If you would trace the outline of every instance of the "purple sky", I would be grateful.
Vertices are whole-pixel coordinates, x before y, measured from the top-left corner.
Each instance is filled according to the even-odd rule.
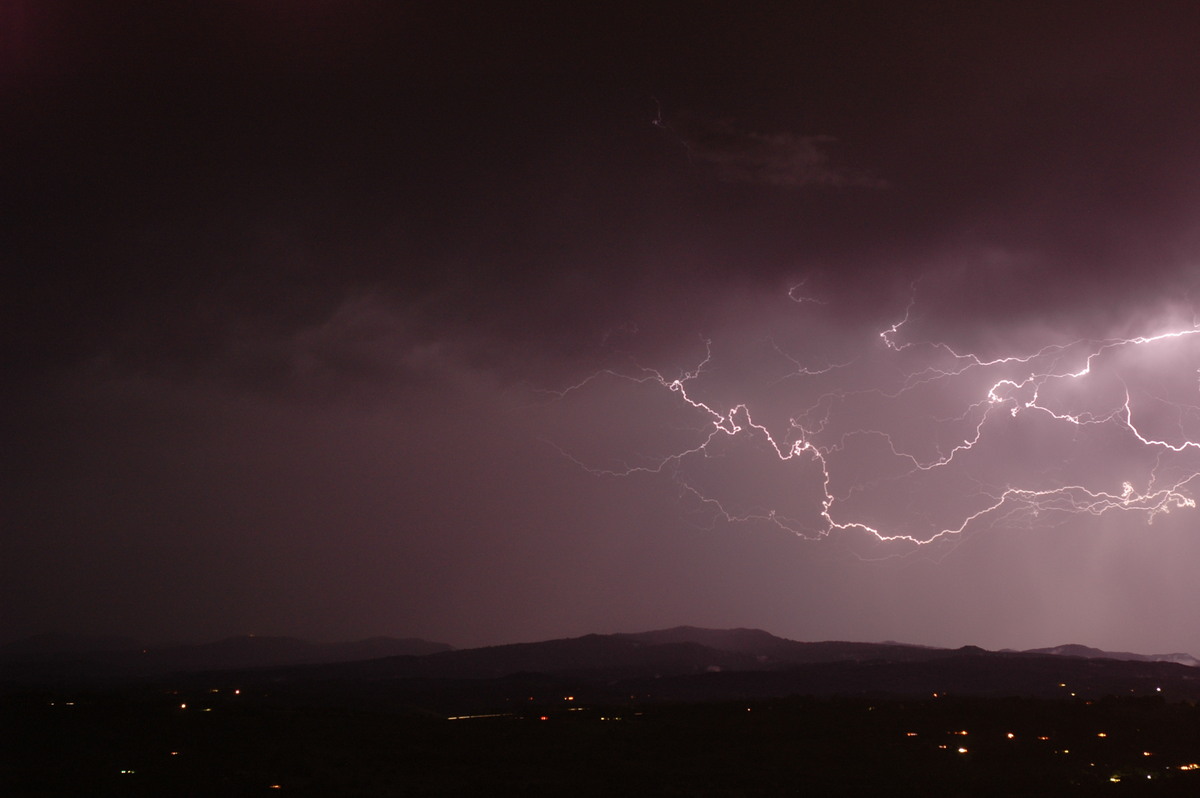
[[[787,637],[1025,648],[1075,642],[1116,650],[1200,652],[1200,512],[1186,505],[1200,495],[1200,230],[1200,19],[1191,3],[804,3],[777,5],[605,3],[586,13],[560,4],[308,2],[12,2],[0,4],[0,254],[5,322],[0,640],[49,630],[190,641],[251,632],[336,640],[388,633],[474,645],[682,625],[759,627]]]

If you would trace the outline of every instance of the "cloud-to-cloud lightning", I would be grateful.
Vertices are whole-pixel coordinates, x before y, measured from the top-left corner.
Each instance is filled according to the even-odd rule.
[[[965,351],[941,340],[924,341],[908,336],[917,304],[916,293],[901,317],[864,341],[850,359],[808,367],[771,341],[772,359],[750,358],[750,379],[730,379],[747,369],[719,340],[706,340],[698,364],[676,374],[640,365],[602,370],[557,394],[559,401],[614,401],[629,402],[630,431],[592,430],[605,444],[580,439],[559,448],[576,463],[598,475],[670,474],[687,498],[724,521],[766,523],[811,540],[852,532],[878,543],[907,548],[950,542],[982,527],[1053,524],[1073,515],[1138,514],[1148,523],[1159,514],[1196,507],[1195,490],[1200,483],[1200,410],[1196,376],[1200,359],[1200,328],[1193,322],[1153,328],[1134,336],[1064,337],[1036,349],[986,355]],[[800,305],[795,288],[788,297]]]

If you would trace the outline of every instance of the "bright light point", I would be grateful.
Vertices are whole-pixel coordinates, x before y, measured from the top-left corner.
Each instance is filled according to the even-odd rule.
[[[1105,732],[1101,732],[1097,734],[1097,737],[1104,738],[1108,736]]]
[[[1011,740],[1015,738],[1015,734],[1011,732],[1010,732],[1006,734],[1006,738]]]
[[[187,708],[187,704],[185,703],[181,703],[180,705],[180,709],[185,709]]]
[[[968,749],[964,747],[960,747],[957,749],[958,753],[963,754],[968,753]]]
[[[1121,781],[1121,777],[1116,775],[1112,775],[1109,780],[1114,783],[1118,783]]]

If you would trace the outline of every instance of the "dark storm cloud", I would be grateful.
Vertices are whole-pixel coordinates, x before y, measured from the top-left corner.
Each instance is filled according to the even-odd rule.
[[[682,623],[759,626],[787,635],[1028,646],[1079,640],[1112,648],[1200,648],[1187,611],[1198,599],[1182,568],[1197,555],[1188,515],[1070,520],[1051,530],[1014,523],[971,536],[938,564],[918,556],[879,565],[848,536],[810,546],[773,524],[721,524],[686,486],[730,499],[730,510],[778,507],[797,519],[814,517],[812,462],[777,467],[759,441],[739,438],[717,456],[629,479],[597,477],[574,464],[649,463],[705,432],[708,420],[660,385],[609,376],[568,391],[598,371],[682,378],[711,352],[695,396],[723,407],[747,401],[774,432],[829,416],[823,444],[847,434],[835,481],[846,508],[921,534],[1009,480],[1095,477],[1117,492],[1125,471],[1144,478],[1144,454],[1123,437],[1114,448],[1031,415],[996,419],[996,457],[899,482],[880,431],[925,458],[955,445],[992,377],[932,384],[888,402],[913,369],[954,362],[935,342],[992,357],[1085,338],[1150,334],[1191,321],[1200,244],[1198,69],[1188,6],[1132,10],[1120,4],[796,4],[787,8],[615,3],[589,14],[566,6],[346,3],[16,4],[20,41],[4,57],[3,238],[5,347],[5,583],[5,636],[53,627],[183,638],[255,631],[342,637],[390,632],[480,643]],[[1189,353],[1159,348],[1160,362],[1116,357],[1097,370],[1093,400],[1062,382],[1046,394],[1066,407],[1108,409],[1119,377],[1136,384],[1137,420],[1158,435],[1194,434]],[[1163,455],[1160,480],[1186,477],[1187,458]],[[898,354],[879,338],[911,309]]]
[[[827,135],[799,135],[788,132],[763,133],[743,130],[729,120],[710,121],[688,119],[679,126],[682,144],[690,159],[711,166],[718,178],[723,180],[789,188],[812,186],[886,188],[888,183],[854,168],[835,164],[830,155],[837,139]],[[674,129],[659,120],[664,129],[674,133]]]

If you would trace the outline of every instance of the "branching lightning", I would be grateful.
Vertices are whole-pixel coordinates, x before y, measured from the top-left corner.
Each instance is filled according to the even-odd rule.
[[[814,541],[839,533],[857,533],[876,543],[912,548],[950,542],[977,528],[1055,523],[1071,515],[1139,514],[1148,523],[1161,513],[1197,507],[1193,489],[1200,478],[1200,407],[1196,407],[1200,327],[1195,324],[1131,337],[1081,338],[1052,343],[1036,350],[987,357],[938,341],[907,340],[916,304],[916,290],[901,318],[885,327],[857,358],[810,368],[769,340],[775,356],[791,365],[786,376],[765,383],[772,394],[750,388],[732,403],[714,397],[739,393],[719,378],[717,345],[708,339],[696,365],[675,375],[639,364],[599,371],[553,395],[561,402],[593,390],[619,391],[620,384],[658,395],[656,401],[676,418],[670,440],[685,439],[634,461],[616,455],[609,465],[559,447],[564,456],[596,475],[669,474],[686,498],[718,520],[764,523]],[[849,389],[838,384],[839,373],[858,370],[858,382]],[[799,283],[787,292],[793,303],[812,302]],[[1183,389],[1178,374],[1191,375]]]

